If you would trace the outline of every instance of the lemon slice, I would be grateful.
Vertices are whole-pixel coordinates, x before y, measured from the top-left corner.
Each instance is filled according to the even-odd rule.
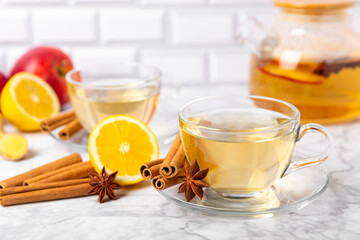
[[[6,84],[1,94],[1,109],[4,116],[8,121],[22,131],[34,131],[40,129],[40,123],[42,119],[50,117],[60,112],[60,105],[58,97],[50,85],[38,76],[28,73],[18,73],[13,76]]]
[[[96,171],[100,173],[104,165],[108,173],[118,171],[115,181],[116,182],[122,185],[128,185],[137,183],[143,180],[140,174],[140,166],[145,163],[159,158],[159,148],[157,140],[154,134],[145,123],[135,118],[125,115],[115,115],[107,118],[97,124],[90,134],[88,147],[90,160]]]

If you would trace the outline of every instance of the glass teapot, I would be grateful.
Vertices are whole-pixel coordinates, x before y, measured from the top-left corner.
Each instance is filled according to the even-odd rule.
[[[251,48],[253,52],[250,75],[250,94],[273,97],[292,103],[299,109],[305,122],[334,123],[349,121],[360,115],[360,35],[353,29],[351,12],[349,10],[354,4],[354,0],[274,0],[274,4],[282,10],[277,14],[275,23],[272,29],[265,28],[256,18],[250,17],[246,19],[240,24],[237,36],[239,42]]]

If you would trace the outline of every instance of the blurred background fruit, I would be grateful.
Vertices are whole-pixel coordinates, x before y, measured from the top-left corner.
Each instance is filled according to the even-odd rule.
[[[3,89],[8,80],[8,79],[1,71],[0,73],[0,97],[1,95],[2,89]]]
[[[57,48],[48,46],[40,46],[32,49],[27,52],[17,60],[12,69],[10,76],[14,76],[17,72],[23,72],[32,73],[40,77],[50,84],[56,93],[59,99],[61,104],[67,103],[69,100],[66,84],[65,76],[67,72],[74,68],[71,59],[64,52]]]
[[[8,80],[8,79],[1,71],[0,74],[0,95],[1,93],[1,92]]]

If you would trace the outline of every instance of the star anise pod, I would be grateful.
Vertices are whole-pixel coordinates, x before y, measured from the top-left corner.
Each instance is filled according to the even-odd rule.
[[[92,186],[92,189],[87,193],[92,194],[99,194],[99,198],[98,199],[99,203],[102,203],[107,194],[109,198],[113,200],[116,200],[116,196],[114,190],[120,188],[120,185],[115,182],[114,181],[118,172],[118,171],[115,172],[109,175],[106,172],[105,168],[104,166],[100,175],[98,174],[90,173],[89,176],[92,182],[88,183]]]
[[[196,160],[195,161],[190,167],[189,161],[185,161],[184,166],[184,170],[185,176],[181,177],[181,178],[184,182],[179,187],[179,193],[184,193],[185,191],[185,195],[187,202],[191,201],[195,196],[196,194],[201,200],[203,196],[203,187],[211,187],[208,183],[203,180],[206,176],[208,172],[209,168],[201,170],[200,170],[199,166]]]

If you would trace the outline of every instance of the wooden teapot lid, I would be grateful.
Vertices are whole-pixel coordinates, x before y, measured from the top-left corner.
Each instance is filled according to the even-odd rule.
[[[274,5],[280,7],[290,8],[305,9],[334,9],[347,8],[351,7],[355,4],[355,0],[273,0]]]

